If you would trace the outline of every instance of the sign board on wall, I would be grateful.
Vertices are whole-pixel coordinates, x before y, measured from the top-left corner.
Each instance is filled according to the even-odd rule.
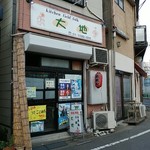
[[[34,4],[31,5],[31,27],[39,29],[57,33],[73,37],[85,40],[92,41],[98,43],[102,43],[102,26],[100,23],[96,23],[71,15],[72,14],[62,12],[55,9],[34,3]]]

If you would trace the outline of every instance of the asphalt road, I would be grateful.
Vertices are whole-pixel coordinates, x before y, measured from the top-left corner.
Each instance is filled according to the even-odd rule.
[[[150,150],[150,112],[147,112],[147,117],[144,121],[139,124],[135,125],[125,125],[115,129],[117,130],[113,133],[98,137],[89,137],[74,139],[71,141],[67,141],[65,146],[57,148],[53,148],[56,150]]]

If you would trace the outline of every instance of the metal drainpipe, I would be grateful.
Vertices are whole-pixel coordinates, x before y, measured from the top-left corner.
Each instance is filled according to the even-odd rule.
[[[113,31],[113,26],[115,25],[114,22],[115,11],[114,4],[115,2],[113,0],[111,1],[112,3],[112,23],[111,30],[113,33],[112,40],[112,49],[109,54],[110,54],[110,57],[111,63],[109,67],[111,68],[109,68],[110,70],[110,75],[109,73],[110,77],[110,82],[111,80],[110,85],[110,110],[114,111],[116,115],[116,108],[115,93],[116,93],[115,90],[116,90],[115,83],[115,52],[114,47],[115,49],[114,44],[114,40],[116,35],[115,31]]]
[[[86,72],[86,68],[87,64],[86,59],[83,64],[83,90],[84,96],[83,94],[84,98],[84,123],[86,129],[87,127],[87,86],[86,81],[87,83]]]
[[[11,74],[11,116],[12,114],[11,119],[11,133],[13,133],[13,127],[12,129],[13,125],[13,36],[12,39],[12,46],[11,61],[11,69],[12,67]],[[13,0],[12,16],[12,35],[16,33],[16,7],[17,9],[16,4],[16,0]]]

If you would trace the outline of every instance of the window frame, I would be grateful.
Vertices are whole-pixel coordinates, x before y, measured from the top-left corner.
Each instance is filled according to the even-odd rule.
[[[124,10],[124,0],[115,0],[116,4],[123,10]]]
[[[79,0],[81,1],[77,0],[62,0],[67,2],[73,4],[74,4],[81,7],[85,7],[85,0]],[[78,3],[78,1],[79,1],[79,2]]]

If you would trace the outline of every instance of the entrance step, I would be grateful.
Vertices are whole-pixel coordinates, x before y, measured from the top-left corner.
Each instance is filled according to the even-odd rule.
[[[62,133],[58,133],[46,135],[34,137],[32,137],[32,145],[35,146],[45,145],[45,143],[48,143],[53,142],[57,140],[61,140],[65,139],[70,138],[70,134],[69,136],[68,132],[60,132]]]

